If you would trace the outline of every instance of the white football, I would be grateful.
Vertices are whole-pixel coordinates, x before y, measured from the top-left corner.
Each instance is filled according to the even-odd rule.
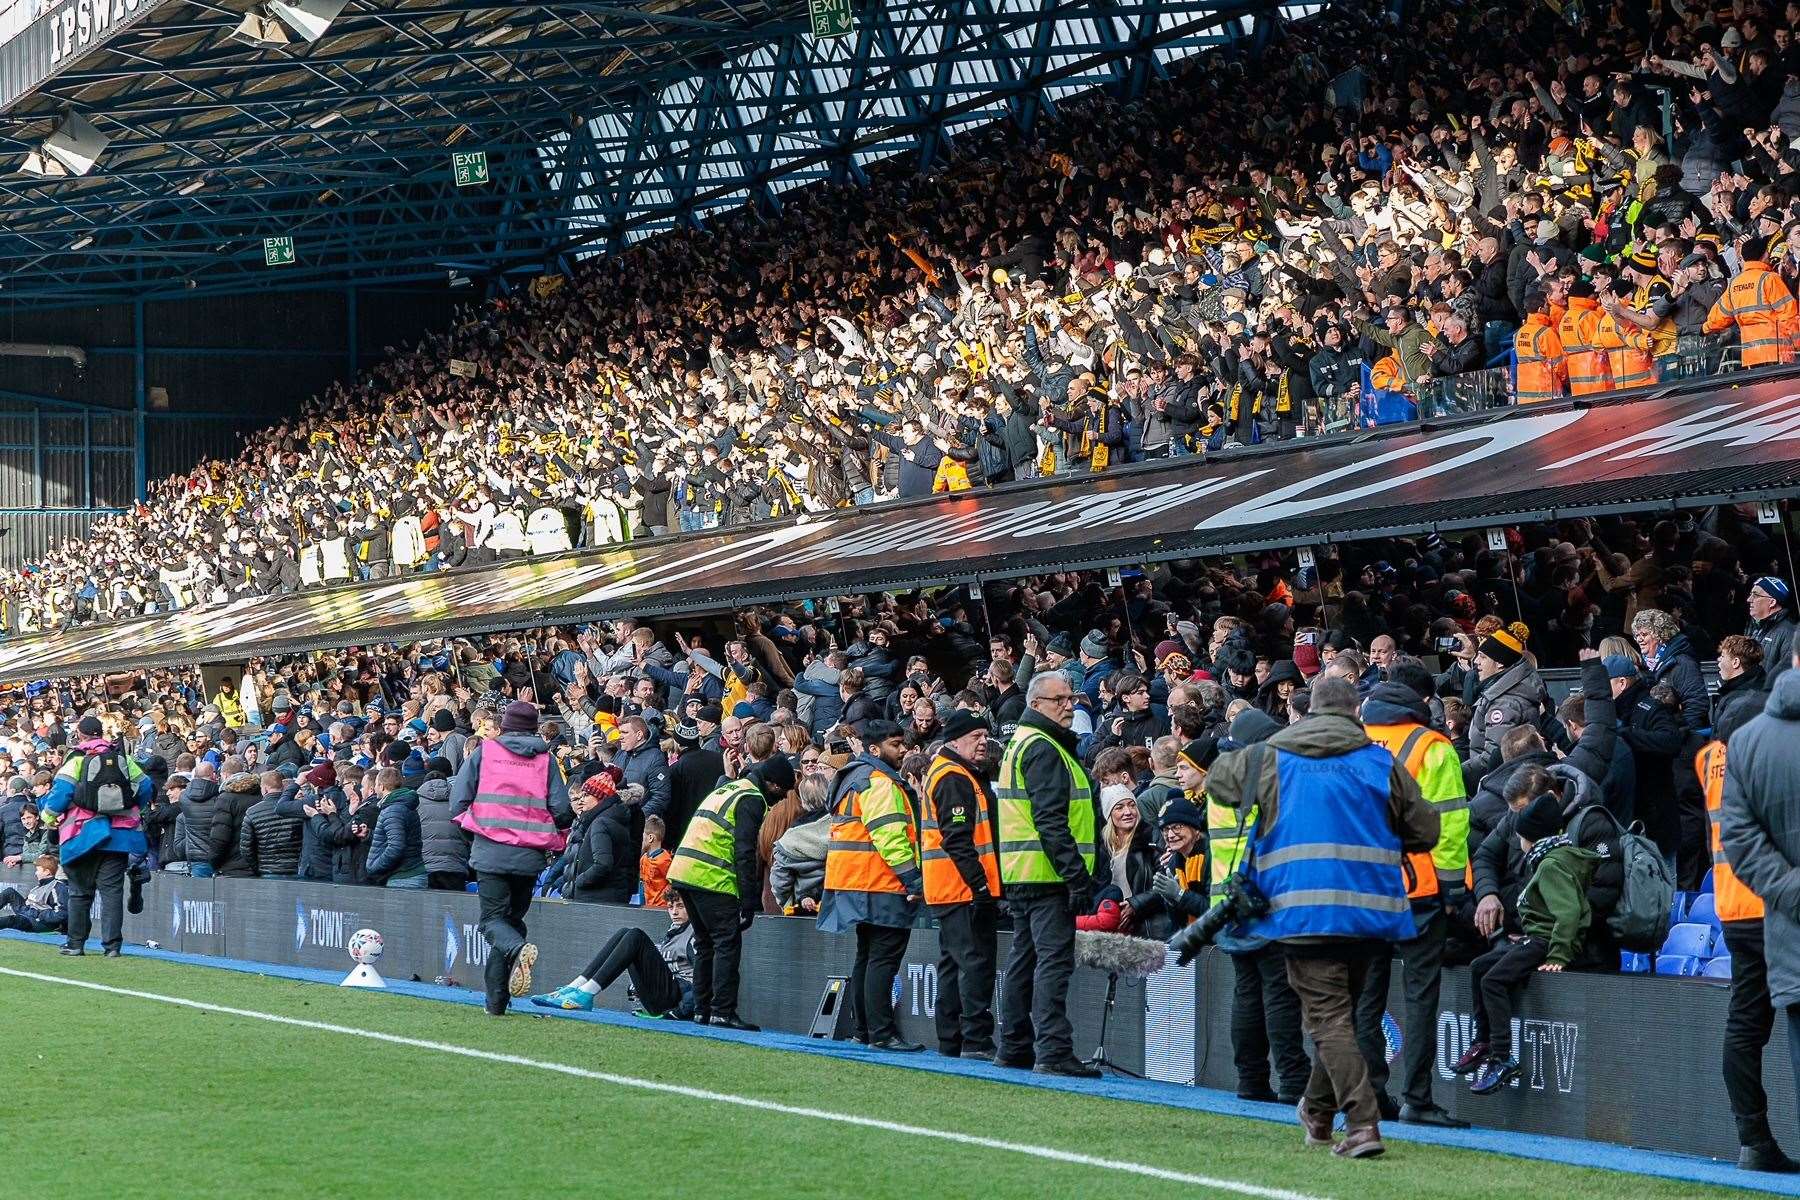
[[[350,937],[347,948],[351,958],[359,964],[372,965],[381,958],[384,947],[382,936],[375,930],[366,928],[357,931]]]

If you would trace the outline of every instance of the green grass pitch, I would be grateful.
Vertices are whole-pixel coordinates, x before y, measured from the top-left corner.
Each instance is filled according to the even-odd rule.
[[[24,1197],[436,1198],[697,1197],[744,1200],[1105,1197],[1114,1200],[1248,1194],[1130,1172],[761,1108],[758,1104],[798,1107],[1159,1168],[1322,1200],[1388,1196],[1685,1200],[1745,1193],[1395,1141],[1384,1159],[1352,1164],[1300,1146],[1299,1128],[574,1021],[514,1014],[497,1021],[470,1007],[143,959],[60,958],[49,945],[0,940],[0,967],[533,1060],[505,1062],[222,1013],[0,973],[0,1010],[7,1014],[9,1160],[0,1194]],[[727,1094],[740,1103],[672,1094],[535,1066],[542,1063]]]

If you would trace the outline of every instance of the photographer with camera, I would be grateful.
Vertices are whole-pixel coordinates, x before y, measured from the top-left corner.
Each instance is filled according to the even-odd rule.
[[[1281,944],[1291,985],[1300,998],[1305,1025],[1318,1050],[1299,1113],[1307,1146],[1332,1146],[1334,1114],[1346,1113],[1346,1137],[1332,1152],[1351,1159],[1382,1154],[1378,1106],[1353,1027],[1353,1012],[1375,954],[1391,954],[1391,944],[1417,936],[1401,866],[1405,854],[1433,850],[1440,834],[1440,816],[1420,795],[1418,784],[1388,750],[1372,742],[1357,719],[1358,697],[1354,683],[1327,675],[1312,685],[1309,716],[1265,741],[1219,757],[1208,774],[1207,793],[1244,813],[1256,809],[1247,867],[1227,880],[1227,900],[1171,941],[1189,961],[1229,923],[1242,924],[1245,933]]]
[[[59,858],[69,880],[68,936],[62,955],[81,956],[89,933],[94,896],[101,898],[102,945],[106,958],[122,955],[124,892],[129,856],[146,852],[147,843],[141,828],[141,814],[154,795],[154,783],[118,743],[106,739],[100,719],[90,713],[77,723],[78,749],[64,761],[41,808],[44,813],[58,815]],[[133,911],[139,907],[140,879],[132,879]]]

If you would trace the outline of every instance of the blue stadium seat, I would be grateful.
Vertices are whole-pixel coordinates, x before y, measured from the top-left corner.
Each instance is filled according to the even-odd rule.
[[[1708,891],[1696,897],[1687,914],[1688,923],[1709,925],[1716,929],[1720,928],[1720,923],[1716,913],[1716,897]]]
[[[1714,869],[1709,867],[1704,877],[1701,892],[1703,894],[1713,894],[1715,889],[1714,884]]]
[[[1689,956],[1663,954],[1656,957],[1655,974],[1671,976],[1691,976],[1695,974],[1699,960]]]
[[[1651,973],[1651,956],[1647,954],[1621,951],[1621,972],[1626,973]]]
[[[1718,931],[1714,926],[1689,922],[1678,924],[1672,927],[1659,956],[1657,971],[1662,974],[1661,956],[1685,957],[1703,960],[1714,956]]]
[[[1702,977],[1718,979],[1730,979],[1732,963],[1731,957],[1727,955],[1713,958],[1707,961],[1699,973]]]
[[[1670,915],[1670,921],[1671,927],[1685,922],[1687,910],[1693,899],[1693,894],[1677,890],[1673,894]]]

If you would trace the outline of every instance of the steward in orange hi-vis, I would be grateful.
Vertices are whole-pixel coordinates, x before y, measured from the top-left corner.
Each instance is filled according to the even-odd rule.
[[[1695,767],[1703,789],[1709,821],[1713,869],[1713,886],[1716,915],[1721,923],[1760,920],[1766,915],[1763,901],[1736,877],[1722,849],[1719,819],[1725,777],[1726,743],[1714,739],[1701,748],[1695,759]]]
[[[1656,381],[1655,359],[1651,349],[1651,340],[1648,332],[1618,315],[1614,309],[1607,309],[1603,298],[1603,314],[1596,328],[1595,347],[1606,352],[1613,390],[1623,390],[1650,385]]]
[[[983,717],[958,709],[943,724],[944,744],[926,771],[921,842],[925,900],[939,923],[938,995],[935,1019],[940,1052],[947,1056],[987,1057],[995,1050],[993,1002],[997,964],[998,899],[1001,893],[995,798],[979,764],[986,763],[989,731]]]
[[[846,765],[834,780],[823,893],[817,926],[823,932],[855,932],[856,953],[848,988],[856,1036],[875,1049],[918,1051],[924,1047],[900,1038],[893,1005],[894,982],[905,953],[923,889],[919,847],[919,801],[898,768],[907,752],[899,726],[887,720],[871,720],[864,724],[865,752]]]
[[[1763,705],[1722,703],[1715,714],[1714,739],[1696,755],[1695,766],[1705,797],[1713,856],[1714,901],[1731,967],[1731,990],[1723,1040],[1722,1073],[1740,1144],[1739,1165],[1752,1170],[1793,1171],[1794,1167],[1775,1139],[1768,1117],[1768,1098],[1762,1079],[1763,1054],[1772,1035],[1776,1013],[1769,985],[1769,966],[1765,948],[1765,909],[1763,901],[1741,880],[1722,850],[1721,823],[1728,803],[1736,817],[1742,794],[1725,795],[1740,788],[1739,778],[1754,756],[1748,754],[1728,780],[1728,745],[1737,731],[1757,717]],[[1752,642],[1742,637],[1727,637],[1720,644],[1721,668],[1743,664]],[[1744,681],[1741,672],[1723,683],[1722,692],[1735,690],[1740,681],[1754,688],[1756,680]],[[1739,741],[1738,755],[1754,749],[1758,743]]]
[[[1580,280],[1571,287],[1568,306],[1558,325],[1558,336],[1564,350],[1570,394],[1579,396],[1608,391],[1612,385],[1607,353],[1597,345],[1599,327],[1603,316],[1590,284]]]
[[[1540,298],[1515,336],[1516,372],[1516,399],[1519,404],[1528,404],[1554,400],[1564,393],[1567,374],[1564,350],[1550,315],[1548,302]]]
[[[1800,310],[1790,289],[1764,258],[1768,240],[1758,237],[1745,242],[1743,266],[1710,311],[1703,328],[1706,333],[1718,333],[1736,327],[1744,368],[1794,361],[1796,336],[1800,331]]]

